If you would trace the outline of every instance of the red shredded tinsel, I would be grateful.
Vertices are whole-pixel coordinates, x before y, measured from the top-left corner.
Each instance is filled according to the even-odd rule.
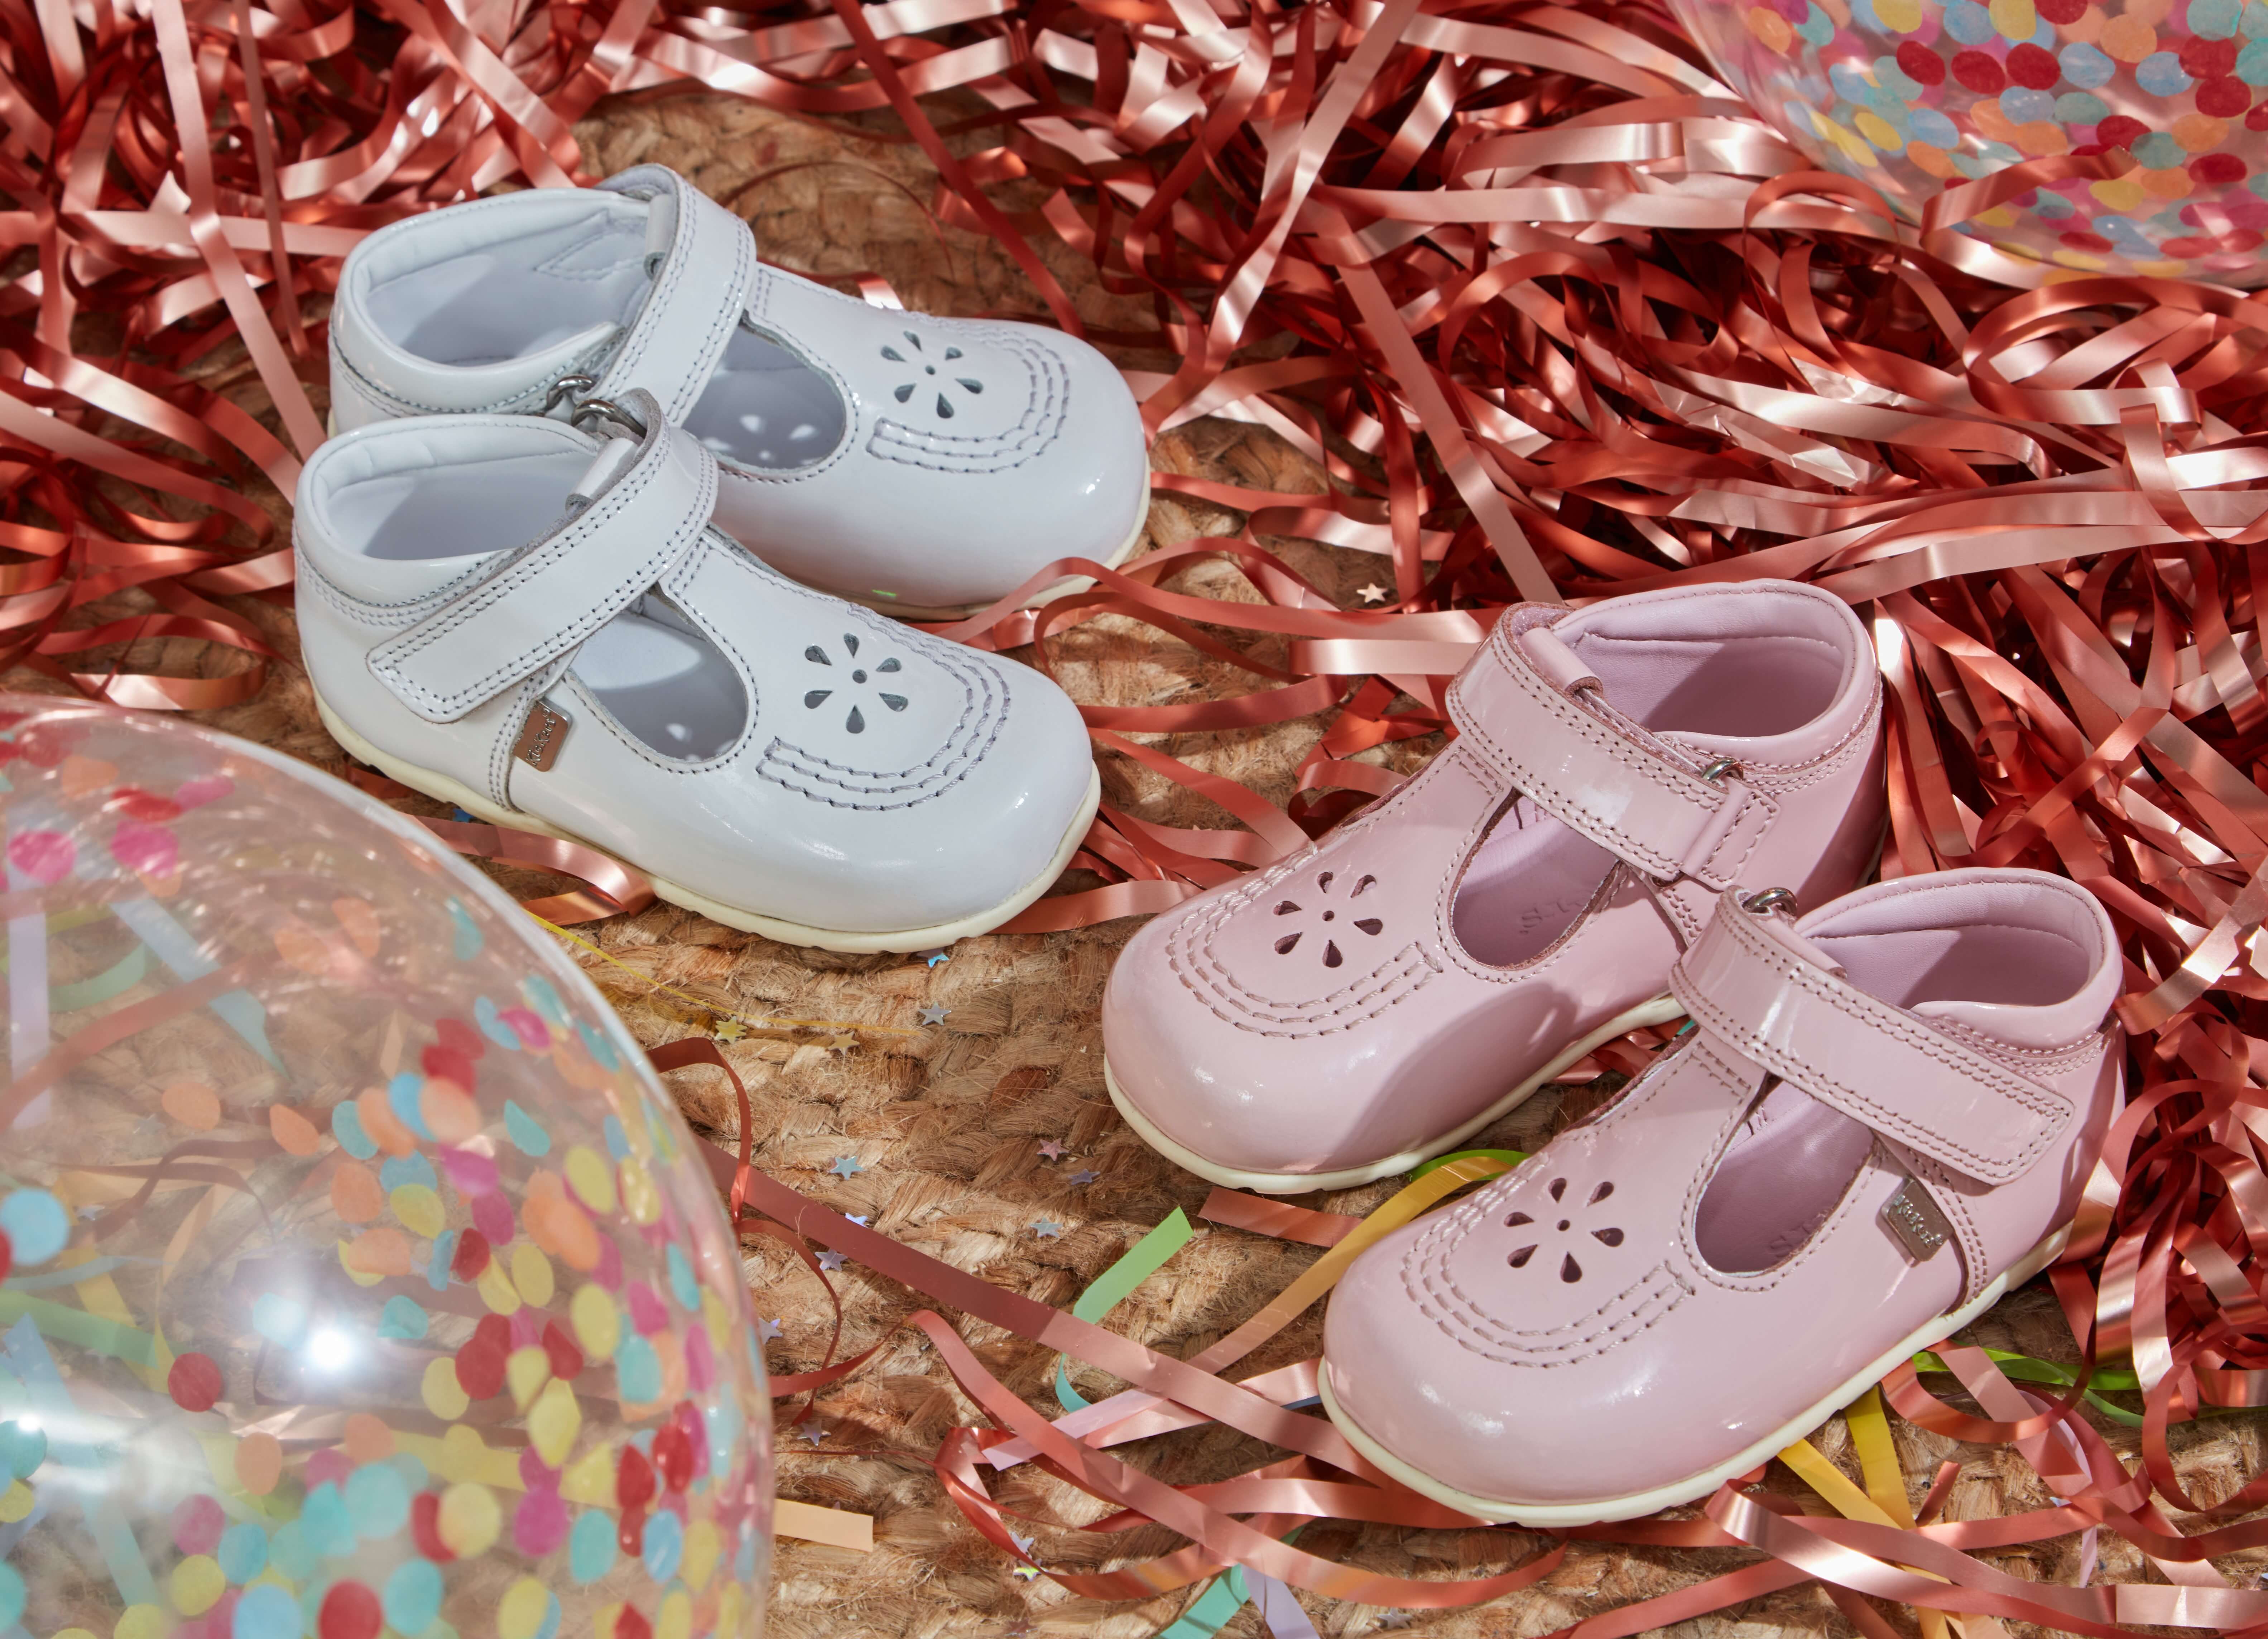
[[[1887,1385],[1904,1415],[1962,1438],[2014,1440],[2070,1507],[2010,1520],[1888,1525],[1790,1516],[1728,1487],[1699,1520],[1613,1528],[1616,1541],[1760,1547],[1762,1564],[1583,1625],[1607,1639],[1815,1579],[1872,1639],[1890,1633],[1865,1595],[1988,1625],[2006,1617],[2090,1634],[2135,1622],[2238,1630],[2268,1622],[2268,1594],[2232,1589],[2203,1557],[2268,1541],[2264,1477],[2177,1532],[2159,1508],[2187,1511],[2165,1430],[2204,1407],[2268,1402],[2268,992],[2254,950],[2267,908],[2268,438],[2259,432],[2268,303],[2202,284],[2063,276],[1995,254],[1956,226],[2052,176],[2115,174],[2120,156],[2041,159],[1951,190],[1912,228],[1852,180],[1814,172],[1713,77],[1654,4],[1519,0],[831,0],[748,12],[676,0],[388,0],[339,11],[300,0],[0,0],[0,181],[15,259],[0,290],[0,636],[8,658],[127,706],[210,709],[252,697],[271,651],[227,595],[286,596],[289,552],[243,484],[257,471],[286,493],[322,430],[303,386],[323,370],[322,299],[361,232],[499,184],[586,182],[572,123],[607,93],[707,88],[813,117],[888,108],[937,168],[939,217],[998,236],[1059,324],[1080,320],[1036,248],[1052,239],[1155,312],[1153,333],[1100,338],[1179,362],[1135,379],[1153,430],[1209,414],[1270,426],[1323,466],[1329,494],[1266,493],[1167,474],[1157,485],[1239,511],[1246,528],[1093,574],[1093,591],[1026,612],[1016,598],[949,632],[990,647],[1036,643],[1105,612],[1132,616],[1245,667],[1263,686],[1233,701],[1086,710],[1097,741],[1211,797],[1242,828],[1176,831],[1106,811],[1079,858],[1106,886],[1041,903],[1014,925],[1033,931],[1158,909],[1296,847],[1397,780],[1359,753],[1443,728],[1443,684],[1507,602],[1766,574],[1812,579],[1851,600],[1874,630],[1890,687],[1891,874],[1977,863],[2060,870],[2098,893],[2124,937],[2136,1078],[2057,1292],[2090,1360],[2131,1355],[2146,1395],[2142,1468],[2131,1474],[2067,1409],[2026,1399],[1974,1350],[1946,1355],[1986,1418],[1936,1401],[1906,1369]],[[1005,1294],[994,1304],[901,1247],[755,1185],[743,1158],[735,1196],[911,1283],[1296,1453],[1228,1486],[1175,1491],[1037,1422],[938,1323],[932,1334],[963,1384],[1060,1475],[1193,1540],[1168,1560],[1067,1582],[1091,1594],[1138,1598],[1239,1562],[1296,1585],[1408,1604],[1469,1604],[1543,1574],[1425,1584],[1354,1573],[1279,1540],[1317,1515],[1454,1525],[1266,1398]],[[1124,735],[1244,727],[1323,714],[1291,812]],[[1962,1553],[2102,1526],[2134,1540],[2173,1586],[2043,1589]],[[1256,541],[1298,534],[1379,555],[1388,604],[1343,612]],[[249,657],[217,678],[149,676],[82,658],[153,636],[202,638]],[[949,1441],[939,1473],[981,1529],[1010,1545],[976,1471],[998,1430]],[[1208,554],[1238,564],[1259,603],[1163,591],[1160,577]],[[1287,635],[1284,666],[1247,657],[1215,632]],[[87,606],[133,585],[157,612],[101,619]],[[214,349],[236,338],[250,369],[210,375]],[[615,875],[589,915],[643,892]]]

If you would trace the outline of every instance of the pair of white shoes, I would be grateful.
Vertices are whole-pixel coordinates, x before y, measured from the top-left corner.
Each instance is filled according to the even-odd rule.
[[[295,525],[302,647],[325,724],[348,751],[403,783],[494,822],[585,842],[645,870],[662,897],[769,937],[843,950],[919,950],[998,925],[1039,897],[1078,847],[1100,792],[1078,710],[1038,673],[877,616],[952,614],[993,601],[1060,556],[1120,562],[1140,538],[1149,485],[1139,415],[1118,372],[1092,348],[1039,327],[948,320],[875,308],[758,262],[749,228],[664,166],[644,165],[593,189],[519,192],[401,221],[365,239],[347,259],[332,320],[333,438],[304,469]]]

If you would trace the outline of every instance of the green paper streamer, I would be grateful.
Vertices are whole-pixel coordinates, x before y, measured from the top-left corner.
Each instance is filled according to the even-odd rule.
[[[1450,1151],[1418,1165],[1409,1175],[1411,1182],[1463,1158],[1476,1157],[1503,1161],[1508,1167],[1515,1166],[1528,1159],[1528,1152],[1505,1149],[1470,1149]]]
[[[148,946],[137,944],[117,963],[101,974],[79,981],[52,987],[49,1003],[54,1011],[65,1012],[98,1004],[114,998],[141,981],[147,972]]]
[[[1095,1325],[1193,1238],[1194,1229],[1178,1207],[1166,1219],[1142,1238],[1081,1293],[1071,1309],[1074,1318]],[[1068,1377],[1066,1359],[1059,1355],[1055,1393],[1066,1412],[1085,1409],[1090,1403],[1074,1390]]]

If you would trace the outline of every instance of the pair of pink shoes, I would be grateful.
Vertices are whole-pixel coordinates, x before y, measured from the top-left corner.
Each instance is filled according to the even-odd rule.
[[[1867,636],[1840,599],[1793,583],[1754,582],[1638,594],[1580,611],[1532,605],[1508,611],[1450,692],[1458,737],[1408,786],[1305,853],[1159,917],[1127,947],[1103,1010],[1109,1090],[1122,1113],[1152,1146],[1208,1180],[1266,1193],[1344,1187],[1402,1172],[1462,1143],[1605,1040],[1684,1015],[1692,1025],[1609,1106],[1476,1195],[1382,1239],[1342,1278],[1327,1321],[1322,1395],[1333,1421],[1380,1469],[1471,1515],[1547,1526],[1635,1517],[1699,1498],[1796,1439],[1911,1353],[1953,1331],[2058,1255],[2119,1094],[2123,1043],[2105,1018],[2121,976],[2114,931],[2095,899],[2066,879],[2024,871],[1955,871],[1847,892],[1868,870],[1883,828],[1880,685]]]

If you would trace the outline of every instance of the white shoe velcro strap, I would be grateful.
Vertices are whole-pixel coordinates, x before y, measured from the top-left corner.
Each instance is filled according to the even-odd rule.
[[[715,461],[694,437],[652,415],[634,458],[562,529],[512,555],[460,597],[371,652],[370,669],[404,704],[430,722],[454,722],[573,649],[644,595],[699,540],[714,508],[717,480]]]
[[[1653,746],[1635,739],[1584,707],[1541,670],[1519,641],[1515,612],[1504,617],[1451,685],[1447,705],[1462,735],[1469,739],[1539,806],[1658,881],[1690,876],[1719,893],[1735,882],[1773,813],[1770,802],[1734,776],[1705,782]]]
[[[1964,1176],[1991,1184],[2006,1184],[2024,1174],[2056,1141],[2073,1115],[2072,1104],[1815,965],[1773,934],[1773,925],[1727,894],[1720,898],[1710,925],[1671,971],[1670,989],[1701,1028],[1752,1062],[1879,1133]]]
[[[593,390],[595,397],[617,397],[633,388],[652,393],[670,422],[682,422],[704,391],[749,303],[757,263],[754,237],[747,224],[664,166],[643,165],[601,184],[610,190],[649,199],[649,209],[669,218],[669,234],[645,301]]]

